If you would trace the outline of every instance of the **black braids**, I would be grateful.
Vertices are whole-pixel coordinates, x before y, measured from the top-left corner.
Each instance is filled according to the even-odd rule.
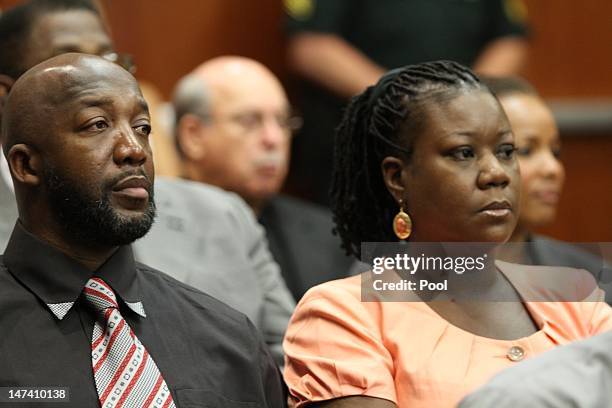
[[[397,92],[394,85],[391,85],[389,94],[382,97],[377,105],[373,109],[372,120],[370,124],[370,132],[388,145],[409,154],[408,150],[400,146],[385,136],[385,133],[392,132],[397,121],[402,119],[405,115],[405,109],[397,98],[402,98],[401,94]]]
[[[380,165],[384,156],[393,155],[409,160],[411,155],[411,143],[422,119],[422,105],[437,102],[435,93],[439,91],[456,91],[463,88],[484,88],[477,77],[468,69],[455,62],[439,61],[409,66],[389,72],[377,84],[351,100],[336,131],[334,165],[331,190],[331,205],[336,225],[335,232],[340,235],[343,249],[359,258],[361,254],[361,242],[372,241],[396,241],[390,225],[393,216],[397,210],[397,204],[385,186]],[[402,125],[408,125],[407,140],[400,140],[399,130]]]
[[[366,110],[368,100],[373,89],[372,86],[360,95],[352,98],[344,113],[342,121],[336,130],[334,154],[334,169],[330,192],[331,205],[334,216],[335,232],[341,236],[343,248],[350,254],[358,253],[360,249],[354,247],[355,238],[363,233],[360,226],[364,225],[362,203],[365,196],[373,193],[370,188],[368,170],[363,166],[368,162],[363,160],[369,156],[368,141],[366,118],[369,114]]]
[[[348,226],[353,220],[351,216],[354,203],[350,196],[350,191],[354,188],[347,186],[347,183],[351,183],[353,179],[345,176],[352,171],[360,171],[359,167],[352,164],[351,159],[358,153],[355,148],[353,143],[349,143],[347,136],[358,130],[355,124],[356,117],[353,112],[358,109],[355,105],[359,104],[358,97],[354,97],[344,112],[342,120],[335,132],[334,161],[336,168],[333,173],[330,191],[330,198],[333,211],[333,219],[335,224],[334,233],[339,234],[342,238],[342,247],[346,250],[347,254],[351,253],[350,244],[350,240],[343,238],[351,235]],[[339,212],[343,214],[343,218],[338,216]],[[360,137],[358,141],[362,140]]]
[[[458,81],[464,81],[469,85],[473,85],[479,83],[479,79],[475,76],[471,70],[453,61],[438,61],[436,62],[422,64],[406,71],[406,74],[419,76],[423,79],[429,79],[434,82],[444,82],[455,85]]]
[[[373,241],[383,241],[388,239],[382,221],[387,216],[370,218],[367,214],[379,214],[387,211],[388,205],[382,205],[376,197],[380,197],[381,182],[379,162],[375,161],[380,154],[380,148],[376,142],[381,137],[385,139],[380,130],[384,122],[388,129],[393,129],[393,123],[384,117],[380,111],[385,110],[394,114],[396,120],[400,119],[402,113],[397,103],[390,100],[370,110],[368,104],[373,88],[371,87],[359,96],[354,97],[346,109],[341,123],[336,130],[335,151],[335,166],[331,189],[331,205],[336,226],[335,231],[341,236],[342,246],[348,254],[361,255],[360,237],[367,236]]]

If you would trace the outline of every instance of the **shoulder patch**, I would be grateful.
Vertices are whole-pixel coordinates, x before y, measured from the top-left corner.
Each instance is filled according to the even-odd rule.
[[[311,17],[313,13],[315,8],[315,4],[316,0],[283,0],[284,9],[289,16],[297,20],[305,20]]]

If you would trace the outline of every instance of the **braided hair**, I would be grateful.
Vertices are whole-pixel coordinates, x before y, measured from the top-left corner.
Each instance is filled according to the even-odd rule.
[[[397,240],[391,229],[391,222],[399,207],[385,186],[381,171],[381,162],[387,156],[394,155],[408,161],[412,153],[412,143],[424,124],[424,109],[427,104],[439,102],[461,90],[486,89],[472,71],[457,63],[449,61],[437,61],[402,67],[388,72],[377,83],[352,99],[345,111],[342,121],[336,130],[334,157],[334,168],[330,193],[331,205],[336,226],[334,231],[340,235],[343,249],[357,257],[361,257],[361,242],[372,241],[383,242]]]

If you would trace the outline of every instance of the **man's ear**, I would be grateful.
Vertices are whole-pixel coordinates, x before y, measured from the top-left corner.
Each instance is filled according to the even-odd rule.
[[[4,74],[0,74],[0,117],[4,107],[5,103],[11,88],[15,81],[10,77]]]
[[[36,186],[40,184],[42,179],[42,159],[39,153],[29,146],[25,144],[16,144],[11,147],[7,155],[7,160],[13,176],[16,182],[32,186]]]
[[[381,168],[384,182],[388,190],[397,202],[401,200],[405,201],[406,190],[405,188],[404,173],[406,169],[406,163],[401,159],[393,156],[389,156],[384,158],[381,164]]]
[[[0,73],[0,97],[8,95],[9,92],[11,88],[15,81],[9,76]]]
[[[203,121],[203,119],[196,115],[188,113],[182,116],[177,125],[176,134],[178,144],[182,152],[187,159],[193,161],[198,161],[202,159],[206,153],[204,138],[204,133],[206,125]]]

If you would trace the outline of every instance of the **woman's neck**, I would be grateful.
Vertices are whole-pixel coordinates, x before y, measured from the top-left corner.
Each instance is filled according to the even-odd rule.
[[[527,259],[527,244],[530,234],[528,229],[517,225],[512,235],[506,244],[503,245],[498,248],[496,257],[501,260],[513,263],[525,263]]]

